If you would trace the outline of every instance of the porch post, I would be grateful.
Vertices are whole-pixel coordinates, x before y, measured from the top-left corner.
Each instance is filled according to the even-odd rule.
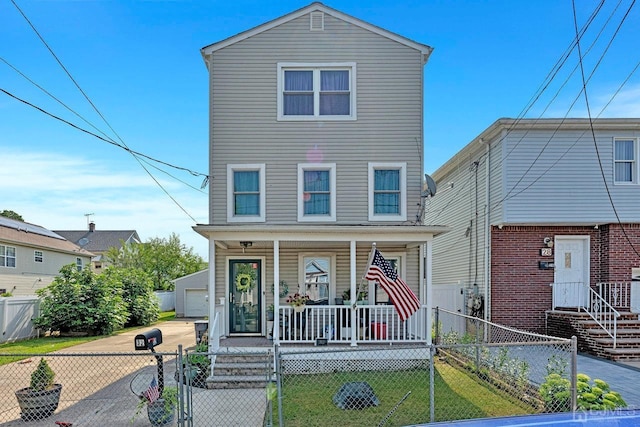
[[[210,238],[209,241],[209,256],[208,260],[209,264],[208,281],[208,294],[209,318],[210,322],[208,330],[208,342],[211,343],[214,341],[214,335],[216,332],[213,327],[213,319],[215,319],[216,287],[215,275],[216,275],[215,263],[216,255],[216,249],[215,240]],[[221,330],[219,335],[224,336],[226,333],[226,328],[220,328]],[[224,318],[225,304],[223,304],[222,310]],[[223,298],[226,294],[226,292],[223,288]],[[227,301],[224,297],[222,301]],[[222,325],[226,325],[223,321]]]
[[[279,261],[279,240],[274,240],[273,245],[274,269],[274,291],[273,295],[274,301],[274,316],[273,337],[273,341],[275,345],[279,345],[280,318],[279,303],[279,297],[280,293],[279,286],[280,281],[279,276],[279,270],[280,266]]]
[[[432,306],[433,302],[432,295],[432,246],[432,241],[431,239],[426,242],[426,254],[424,254],[426,279],[426,292],[425,296],[426,300],[426,328],[427,344],[431,346],[432,342],[431,330],[432,324]],[[425,252],[425,245],[421,245],[421,252]]]
[[[350,285],[351,303],[350,307],[351,329],[351,346],[357,346],[357,335],[359,332],[359,328],[357,322],[356,310],[355,310],[357,298],[357,283],[356,252],[356,241],[351,239],[350,244]]]

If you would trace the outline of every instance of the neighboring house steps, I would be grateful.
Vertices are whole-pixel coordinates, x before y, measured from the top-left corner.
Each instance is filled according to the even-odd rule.
[[[235,389],[262,388],[266,387],[267,383],[272,380],[273,370],[273,355],[266,352],[264,353],[238,353],[218,354],[215,361],[213,375],[207,379],[207,389]]]
[[[578,351],[591,354],[600,357],[616,361],[625,360],[640,360],[640,321],[638,313],[633,313],[629,311],[621,311],[617,323],[616,343],[614,349],[614,341],[587,313],[559,309],[546,312],[547,320],[547,333],[551,335],[569,338],[573,335],[577,336],[578,346]]]

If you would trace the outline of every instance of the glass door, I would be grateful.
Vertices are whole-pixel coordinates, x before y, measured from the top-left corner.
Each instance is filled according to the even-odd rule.
[[[261,333],[261,313],[262,309],[261,304],[261,260],[229,260],[230,281],[229,285],[230,305],[230,334],[246,334],[255,335]]]

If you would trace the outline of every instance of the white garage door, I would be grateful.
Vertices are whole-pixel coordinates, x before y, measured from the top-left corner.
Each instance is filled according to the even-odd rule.
[[[201,289],[185,289],[185,317],[203,317],[208,316],[208,302],[206,297],[207,293],[207,290]]]

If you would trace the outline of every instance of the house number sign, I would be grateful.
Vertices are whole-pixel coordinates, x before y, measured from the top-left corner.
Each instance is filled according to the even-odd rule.
[[[551,256],[553,255],[552,250],[552,248],[542,248],[540,251],[541,256]]]

